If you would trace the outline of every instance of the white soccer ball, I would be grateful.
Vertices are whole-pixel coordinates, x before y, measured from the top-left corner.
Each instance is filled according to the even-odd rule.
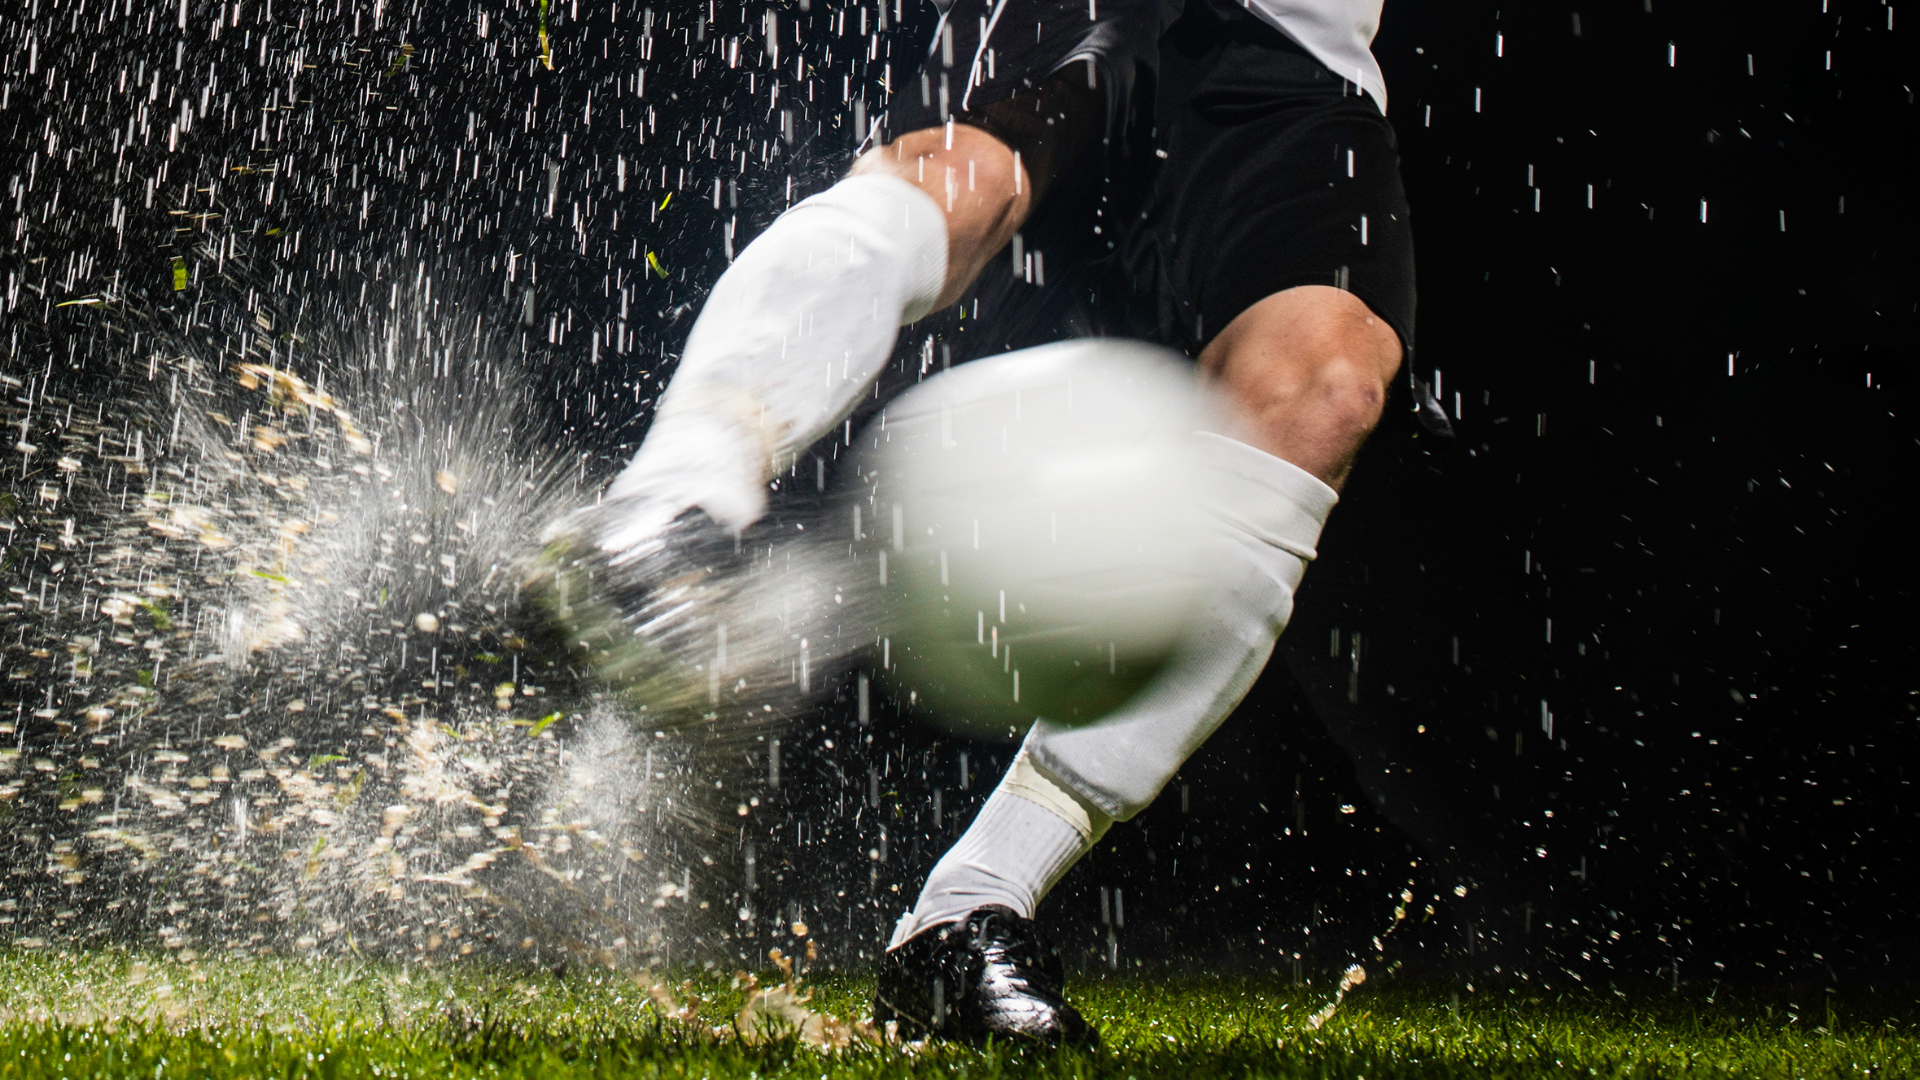
[[[1093,721],[1128,699],[1166,663],[1205,602],[1209,582],[1202,469],[1196,466],[1196,430],[1218,429],[1218,412],[1189,361],[1172,351],[1128,340],[1091,339],[1048,345],[972,362],[935,376],[896,399],[864,433],[856,466],[862,485],[851,500],[856,556],[883,596],[882,665],[899,692],[929,704],[942,723],[980,737],[1019,735],[1037,716],[1068,723]]]

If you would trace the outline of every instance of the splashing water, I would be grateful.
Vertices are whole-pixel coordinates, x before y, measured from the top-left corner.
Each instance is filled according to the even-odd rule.
[[[1310,1016],[1307,1022],[1308,1029],[1318,1030],[1333,1017],[1349,992],[1364,983],[1367,976],[1364,968],[1357,964],[1349,967],[1343,974],[1333,1000]]]
[[[264,332],[236,355],[175,341],[137,358],[145,376],[88,405],[30,385],[4,409],[39,497],[0,508],[9,539],[3,632],[14,716],[0,723],[0,807],[29,876],[0,898],[0,917],[23,947],[129,937],[181,952],[340,949],[441,960],[479,952],[662,964],[715,944],[733,860],[718,858],[732,812],[725,790],[739,746],[804,705],[806,676],[787,678],[789,645],[832,585],[785,572],[794,554],[771,544],[751,585],[725,590],[740,668],[722,695],[703,671],[698,715],[640,693],[608,694],[588,674],[592,651],[544,640],[520,593],[530,543],[541,527],[583,498],[586,470],[531,421],[523,376],[506,357],[475,347],[461,378],[422,379],[378,331],[285,347]],[[823,662],[834,649],[801,645],[799,663]]]

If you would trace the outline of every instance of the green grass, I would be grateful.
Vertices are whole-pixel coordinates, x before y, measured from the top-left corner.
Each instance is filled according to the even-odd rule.
[[[711,1029],[738,1009],[743,993],[725,980],[702,975],[695,990],[709,996],[694,1023],[664,1020],[651,1007],[647,988],[631,976],[600,971],[557,978],[476,964],[451,970],[347,962],[270,959],[179,961],[120,953],[0,952],[0,1077],[331,1077],[786,1077],[1017,1076],[1398,1078],[1547,1076],[1804,1078],[1920,1075],[1920,1031],[1912,1002],[1830,997],[1820,992],[1771,996],[1652,991],[1639,996],[1482,987],[1452,1003],[1455,987],[1375,979],[1354,991],[1331,1021],[1314,1031],[1304,1021],[1331,999],[1330,988],[1291,987],[1274,980],[1126,977],[1080,980],[1073,995],[1106,1036],[1099,1051],[1050,1053],[946,1046],[823,1051],[784,1037],[753,1046]],[[864,1015],[864,983],[830,976],[817,986],[813,1007],[850,1019]]]

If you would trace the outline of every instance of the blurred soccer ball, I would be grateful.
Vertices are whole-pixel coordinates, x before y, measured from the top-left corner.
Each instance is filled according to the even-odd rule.
[[[1186,358],[1139,342],[1099,339],[1061,343],[978,360],[938,375],[897,398],[863,435],[856,464],[861,484],[848,507],[860,569],[884,596],[881,641],[885,674],[902,693],[926,701],[945,725],[985,738],[1018,734],[1038,716],[1069,723],[1096,720],[1135,693],[1166,663],[1205,600],[1209,580],[1194,431],[1217,427],[1217,413]]]

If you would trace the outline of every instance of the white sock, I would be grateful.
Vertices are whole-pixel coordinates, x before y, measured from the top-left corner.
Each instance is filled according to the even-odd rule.
[[[1068,725],[1041,718],[1030,732],[1024,748],[1047,773],[1116,820],[1127,820],[1151,803],[1184,762],[1238,705],[1266,664],[1292,610],[1293,598],[1337,495],[1331,488],[1292,463],[1220,435],[1203,434],[1214,500],[1209,511],[1220,528],[1218,563],[1225,574],[1225,587],[1209,607],[1206,619],[1192,629],[1179,654],[1141,691],[1115,711],[1090,724]]]
[[[1109,817],[1041,772],[1022,751],[961,838],[950,848],[931,871],[914,907],[898,921],[888,949],[895,948],[928,928],[961,921],[971,912],[986,905],[1002,905],[1029,919],[1040,902],[1073,864],[1098,842],[1112,822]]]
[[[1291,613],[1293,596],[1338,494],[1293,464],[1227,437],[1204,434],[1215,500],[1208,509],[1221,527],[1219,559],[1230,571],[1224,590],[1168,669],[1118,710],[1090,724],[1066,725],[1040,719],[1007,775],[961,839],[937,862],[914,908],[896,926],[890,949],[930,927],[959,921],[980,905],[1002,904],[1030,919],[1041,900],[1070,866],[1095,845],[1114,820],[1126,820],[1149,805],[1176,771],[1239,703],[1264,666]]]
[[[695,504],[728,528],[742,529],[765,513],[767,483],[799,452],[838,425],[870,387],[889,359],[898,328],[928,312],[944,285],[947,263],[946,219],[935,200],[903,178],[872,174],[850,177],[789,209],[747,247],[719,280],[701,312],[641,450],[607,493],[610,498],[642,492],[668,518]],[[651,535],[657,522],[637,520],[601,540],[607,550],[621,550]]]

